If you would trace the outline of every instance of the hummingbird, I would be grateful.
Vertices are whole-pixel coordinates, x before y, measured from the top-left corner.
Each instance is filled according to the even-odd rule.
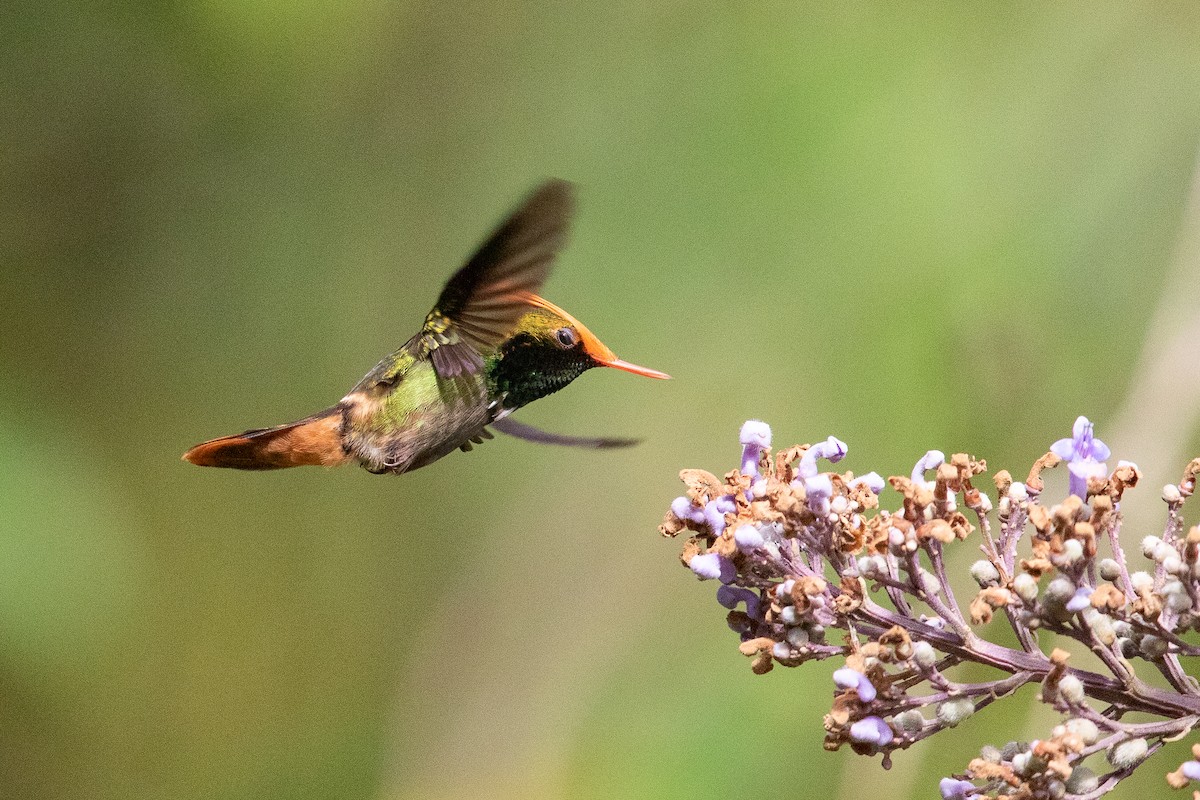
[[[427,465],[456,450],[470,451],[473,445],[493,437],[489,427],[515,437],[542,443],[598,448],[626,446],[637,440],[568,436],[546,432],[510,418],[511,413],[533,401],[559,391],[591,367],[609,367],[652,378],[667,379],[667,374],[621,360],[575,317],[538,295],[564,242],[574,203],[571,183],[550,179],[532,192],[447,282],[419,332],[378,364],[334,406],[298,421],[209,440],[187,450],[182,459],[196,465],[252,470],[266,470],[308,465],[332,466],[355,462],[374,474],[402,474]]]

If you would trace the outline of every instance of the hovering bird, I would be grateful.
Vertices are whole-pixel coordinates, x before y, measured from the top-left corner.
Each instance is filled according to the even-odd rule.
[[[401,474],[429,464],[457,449],[470,450],[473,444],[493,437],[487,426],[519,438],[540,442],[587,447],[612,447],[633,444],[636,440],[574,437],[547,433],[509,418],[512,411],[561,389],[587,370],[602,365],[661,380],[669,375],[621,360],[577,319],[537,294],[550,273],[554,258],[564,242],[573,205],[571,184],[553,179],[536,189],[449,280],[419,332],[393,353],[385,357],[335,406],[298,421],[207,441],[188,450],[182,459],[197,465],[252,470],[265,470],[307,465],[330,466],[356,462],[375,474]]]

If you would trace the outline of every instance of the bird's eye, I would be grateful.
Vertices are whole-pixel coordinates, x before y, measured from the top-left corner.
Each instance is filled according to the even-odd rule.
[[[574,329],[569,327],[563,327],[556,331],[556,338],[559,345],[565,349],[573,348],[579,341],[578,335]]]

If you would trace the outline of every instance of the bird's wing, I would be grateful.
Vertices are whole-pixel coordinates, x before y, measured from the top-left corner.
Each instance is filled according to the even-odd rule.
[[[641,440],[626,438],[599,438],[579,437],[550,433],[517,421],[511,417],[505,417],[491,423],[491,427],[513,437],[540,443],[600,449],[632,446]]]
[[[493,350],[510,334],[520,317],[530,309],[529,296],[536,295],[549,275],[555,256],[564,243],[573,205],[571,184],[560,180],[549,180],[534,191],[511,216],[492,233],[465,265],[450,278],[425,322],[421,335],[429,346],[434,365],[440,377],[447,378],[480,371],[483,364],[482,354]]]

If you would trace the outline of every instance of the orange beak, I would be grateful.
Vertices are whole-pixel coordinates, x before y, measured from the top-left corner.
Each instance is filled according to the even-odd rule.
[[[585,326],[571,315],[552,303],[536,295],[529,295],[528,300],[531,304],[542,307],[563,318],[575,328],[581,339],[584,351],[600,365],[618,369],[635,374],[657,379],[671,379],[669,375],[663,372],[637,365],[620,359]]]
[[[618,369],[635,374],[657,379],[670,379],[671,376],[663,372],[641,366],[616,358],[615,354],[610,360],[596,359],[601,365]]]

